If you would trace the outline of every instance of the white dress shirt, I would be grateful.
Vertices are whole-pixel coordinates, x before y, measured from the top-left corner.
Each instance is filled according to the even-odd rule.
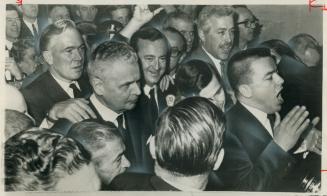
[[[222,75],[221,60],[218,59],[213,56],[208,52],[205,50],[206,49],[202,47],[205,52],[210,58],[214,63],[214,65],[219,73],[220,75],[221,77]]]
[[[156,85],[155,85],[151,87],[147,85],[145,85],[143,89],[144,90],[144,94],[150,99],[151,99],[150,92],[153,88],[154,89],[154,93],[156,104],[158,110],[159,112],[158,99],[157,90],[158,90]]]
[[[32,33],[35,38],[36,34],[35,36],[34,33],[32,25],[34,24],[35,27],[38,34],[39,34],[38,29],[38,24],[36,19],[34,23],[31,23],[23,18],[23,20],[26,25]]]
[[[51,74],[56,81],[59,85],[70,97],[70,98],[74,98],[74,96],[73,89],[68,86],[73,83],[74,83],[79,90],[81,90],[79,86],[77,81],[67,82],[60,79],[56,77],[51,73]]]

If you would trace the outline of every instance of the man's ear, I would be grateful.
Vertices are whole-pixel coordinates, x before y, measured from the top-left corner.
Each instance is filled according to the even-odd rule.
[[[198,30],[198,34],[201,42],[205,42],[205,36],[203,30],[199,29]]]
[[[102,95],[104,94],[103,81],[100,79],[96,77],[95,77],[91,79],[90,78],[90,82],[93,88],[94,92],[98,95]]]
[[[53,57],[50,51],[44,51],[43,50],[42,55],[44,59],[49,65],[53,65]]]
[[[220,166],[223,160],[224,156],[224,150],[222,147],[218,155],[218,157],[215,164],[213,169],[214,171],[219,169]]]
[[[156,156],[155,149],[156,148],[155,145],[155,136],[153,136],[151,135],[149,139],[149,148],[151,156],[154,160],[156,160]]]
[[[249,85],[245,84],[241,84],[238,88],[239,93],[244,97],[249,98],[252,96],[252,91]]]

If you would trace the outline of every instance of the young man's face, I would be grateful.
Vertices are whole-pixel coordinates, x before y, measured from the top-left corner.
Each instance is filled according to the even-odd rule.
[[[283,103],[283,99],[281,96],[281,92],[283,88],[282,85],[284,81],[277,72],[277,67],[272,57],[265,57],[259,58],[254,60],[251,64],[250,68],[252,73],[251,74],[251,78],[252,82],[248,85],[251,90],[251,98],[252,102],[256,108],[268,114],[271,114],[277,112],[281,109],[281,104]]]
[[[138,55],[141,61],[144,78],[147,85],[152,86],[157,84],[165,72],[166,68],[167,60],[167,51],[168,49],[166,44],[164,40],[162,39],[151,41],[147,40],[139,39],[137,43],[138,51]]]
[[[77,14],[78,14],[82,21],[92,21],[90,22],[94,21],[96,15],[98,10],[95,6],[89,5],[79,5],[78,8]]]
[[[218,59],[222,60],[226,60],[229,56],[233,45],[235,28],[234,27],[234,20],[232,16],[227,16],[219,17],[213,16],[208,19],[208,21],[210,28],[208,32],[205,32],[201,31],[200,34],[201,42],[202,40],[202,45],[205,49],[208,52],[213,56]]]
[[[10,10],[6,11],[6,38],[9,40],[15,39],[19,37],[20,34],[21,24],[17,11],[13,10]]]

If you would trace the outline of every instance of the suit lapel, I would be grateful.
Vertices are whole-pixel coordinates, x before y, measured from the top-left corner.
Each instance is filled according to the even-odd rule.
[[[50,73],[49,71],[45,73],[45,81],[48,81],[44,84],[46,88],[42,90],[46,90],[50,98],[51,99],[52,99],[54,103],[56,103],[58,102],[58,98],[61,98],[61,100],[65,100],[70,99],[70,97],[62,88],[53,77]]]

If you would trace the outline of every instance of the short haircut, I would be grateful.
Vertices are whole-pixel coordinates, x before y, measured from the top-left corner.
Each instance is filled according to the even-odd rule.
[[[199,60],[192,60],[187,62],[180,65],[179,66],[176,72],[175,83],[177,87],[179,95],[182,96],[187,97],[191,96],[198,95],[201,90],[209,84],[213,76],[213,71],[212,71],[207,63],[203,61]]]
[[[261,43],[260,46],[267,47],[270,49],[272,49],[278,53],[278,54],[282,56],[282,55],[286,55],[295,59],[301,61],[300,59],[295,53],[289,46],[288,44],[281,40],[277,39],[270,39],[272,40],[268,40]]]
[[[270,49],[266,48],[252,48],[242,51],[240,51],[232,56],[229,61],[228,64],[227,73],[231,86],[236,94],[237,95],[239,94],[238,87],[242,84],[248,84],[253,81],[251,76],[252,72],[251,65],[253,61],[259,58],[268,57],[275,58],[270,54]]]
[[[28,129],[33,127],[34,125],[34,124],[31,118],[30,118],[26,115],[25,114],[15,110],[7,109],[5,111],[5,138],[6,140],[16,134],[20,132]]]
[[[219,5],[207,5],[200,11],[197,22],[198,28],[198,29],[203,31],[205,33],[209,32],[211,27],[208,22],[208,19],[214,16],[214,17],[218,17],[231,16],[235,19],[233,20],[236,21],[237,14],[235,12],[233,8],[229,6]]]
[[[192,17],[193,16],[191,16],[186,13],[182,11],[174,11],[176,12],[172,12],[168,14],[166,18],[165,18],[163,22],[163,26],[164,28],[171,27],[172,27],[172,24],[174,20],[182,20],[186,22],[192,23],[192,24],[194,23]]]
[[[111,62],[114,62],[118,60],[120,61],[124,61],[137,64],[137,62],[138,58],[136,53],[132,47],[127,44],[123,42],[113,41],[107,41],[102,43],[96,48],[92,54],[91,60],[92,62],[88,65],[88,69],[87,69],[90,80],[94,78],[98,78],[103,79],[103,77],[106,77],[104,70],[108,69],[109,65],[110,67]],[[106,62],[107,63],[102,63],[102,62]]]
[[[133,48],[137,51],[139,50],[138,46],[138,42],[140,39],[145,40],[151,41],[153,42],[159,40],[164,40],[168,49],[168,43],[166,38],[160,31],[153,27],[145,27],[143,28],[142,28],[136,32],[135,32],[131,38],[131,39],[130,43]]]
[[[60,134],[47,130],[43,130],[39,128],[34,128],[24,131],[8,139],[5,144],[5,191],[32,191],[53,190],[60,179],[68,175],[71,175],[79,170],[85,165],[89,164],[91,156],[80,144],[69,138],[67,138]]]
[[[31,48],[35,49],[35,40],[31,38],[26,38],[28,39],[20,39],[16,42],[13,43],[13,48],[14,46],[15,50],[13,50],[13,56],[15,60],[16,63],[20,63],[23,59],[26,53],[26,50]]]
[[[179,102],[175,105],[166,109],[160,116],[157,122],[155,131],[156,159],[159,165],[163,168],[169,171],[174,175],[179,176],[190,176],[202,174],[212,171],[222,146],[222,139],[225,128],[225,120],[223,112],[216,106],[207,99],[200,97],[190,97]]]
[[[89,121],[84,121],[74,124],[69,131],[66,137],[70,137],[74,139],[80,143],[85,147],[85,149],[89,151],[93,159],[99,157],[94,157],[94,153],[106,147],[107,143],[110,142],[118,140],[121,138],[118,130],[114,125],[108,124],[102,124],[94,120],[87,120]]]
[[[40,51],[46,51],[49,49],[49,45],[51,41],[51,40],[55,35],[59,35],[65,31],[67,29],[75,29],[78,31],[76,28],[75,24],[73,21],[66,19],[61,19],[52,24],[49,25],[45,28],[40,37]]]
[[[167,27],[163,29],[163,33],[165,34],[167,32],[174,34],[177,34],[183,41],[182,51],[180,52],[184,52],[182,53],[186,52],[187,46],[187,42],[183,35],[177,30],[175,28],[171,27]]]

